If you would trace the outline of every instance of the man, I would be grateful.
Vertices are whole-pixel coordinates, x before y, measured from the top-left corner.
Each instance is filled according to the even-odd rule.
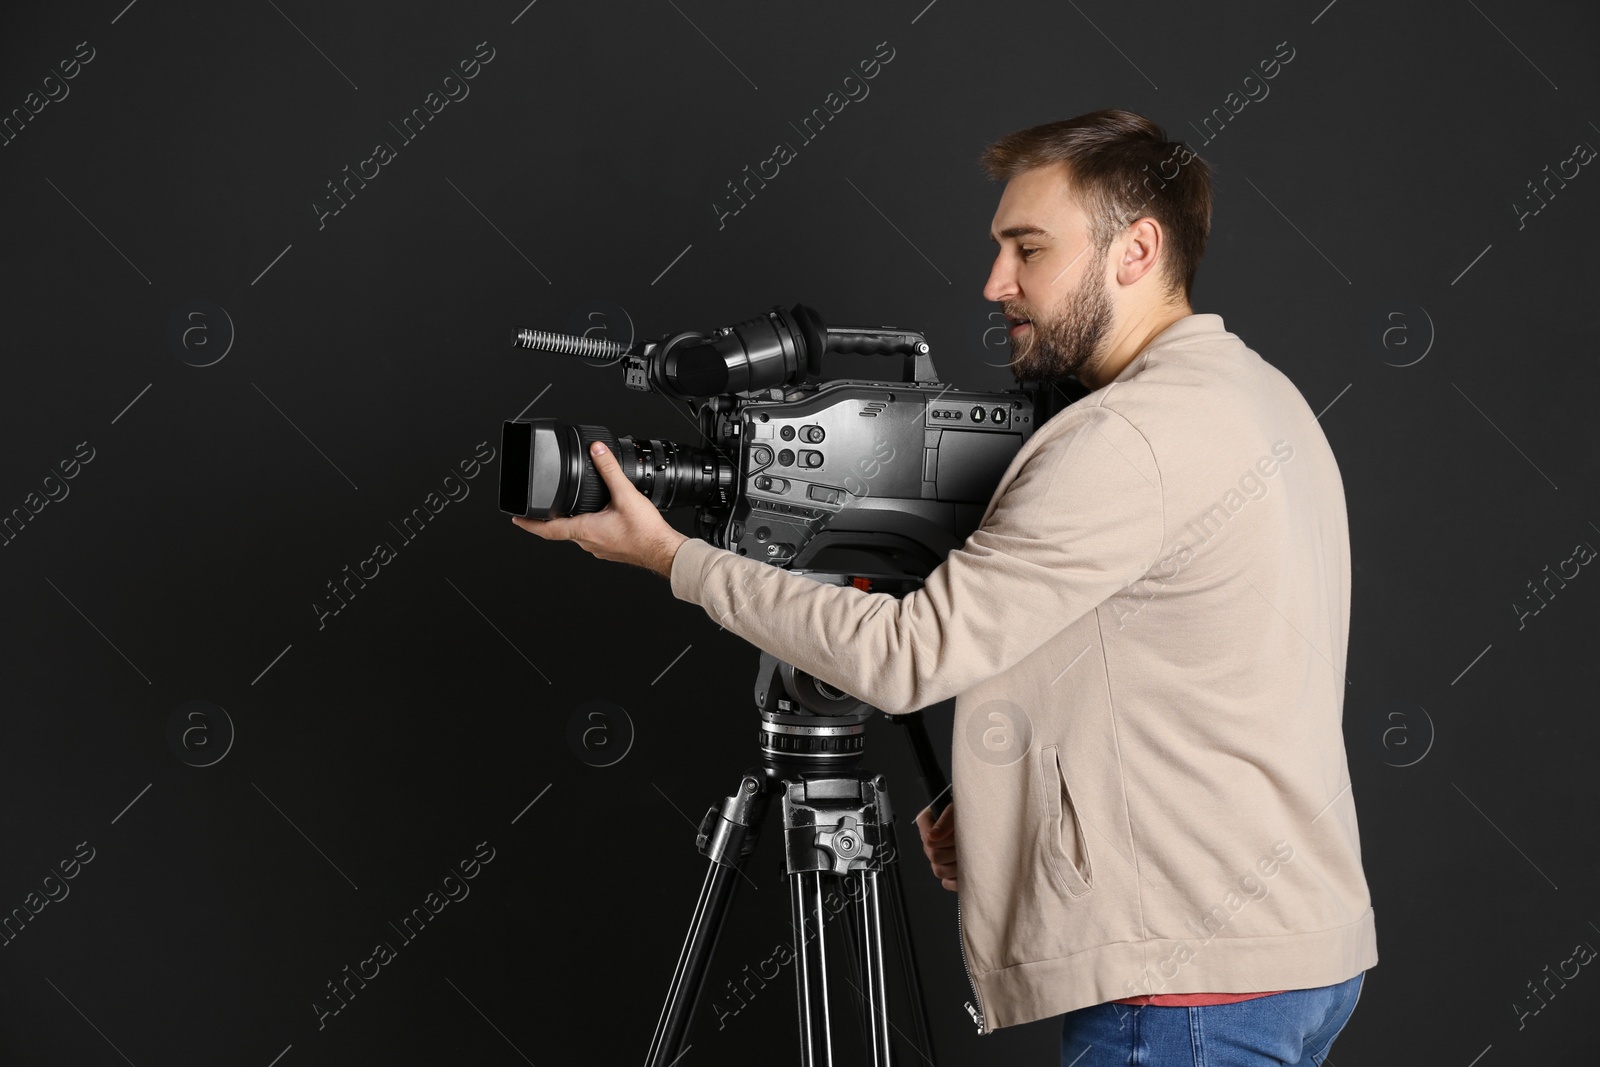
[[[604,512],[521,527],[668,576],[673,590],[755,645],[892,715],[956,696],[951,804],[938,824],[917,818],[934,874],[958,896],[979,1032],[1063,1014],[1062,1065],[1192,1064],[1203,1039],[1207,1063],[1320,1064],[1353,1010],[1377,947],[1341,730],[1350,582],[1347,518],[1339,470],[1315,417],[1294,385],[1209,314],[1194,314],[1188,299],[1210,227],[1210,167],[1144,117],[1113,109],[1016,132],[988,147],[981,162],[1005,186],[990,234],[1000,248],[983,294],[1007,315],[1015,376],[1024,380],[1076,379],[1091,391],[1036,430],[1004,473],[978,530],[905,598],[821,584],[674,532],[606,454],[594,457],[614,501]]]

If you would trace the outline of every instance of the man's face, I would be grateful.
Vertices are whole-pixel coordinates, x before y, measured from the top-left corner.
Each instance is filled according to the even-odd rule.
[[[1008,322],[1012,372],[1019,381],[1060,380],[1074,373],[1085,385],[1094,386],[1086,372],[1104,358],[1116,313],[1105,283],[1106,254],[1093,249],[1086,216],[1071,197],[1065,167],[1058,165],[1023,172],[1008,181],[992,224],[991,237],[1001,246],[983,293],[986,299],[999,302]]]

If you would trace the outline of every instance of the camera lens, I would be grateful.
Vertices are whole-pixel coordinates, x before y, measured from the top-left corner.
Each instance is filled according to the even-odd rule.
[[[595,440],[605,443],[629,481],[660,509],[707,503],[732,484],[733,468],[713,450],[654,439],[638,441],[629,436],[618,438],[605,426],[562,423],[552,419],[510,420],[503,425],[500,510],[540,520],[601,511],[610,501],[610,495],[588,449]]]

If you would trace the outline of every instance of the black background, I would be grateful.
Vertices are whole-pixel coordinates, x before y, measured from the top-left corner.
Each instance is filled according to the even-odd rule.
[[[95,58],[0,151],[6,338],[0,381],[0,514],[12,514],[85,441],[95,457],[0,550],[4,704],[0,914],[19,907],[83,841],[95,856],[0,952],[0,1060],[33,1064],[637,1063],[642,1060],[703,869],[691,826],[753,758],[755,653],[653,576],[522,534],[496,508],[497,458],[410,543],[390,529],[523,411],[693,443],[694,428],[665,398],[626,391],[614,371],[509,348],[512,327],[566,330],[600,301],[612,332],[704,330],[802,300],[834,322],[894,324],[925,331],[944,380],[970,390],[1011,387],[992,306],[981,298],[998,189],[974,164],[983,145],[1014,129],[1113,105],[1149,114],[1216,167],[1215,224],[1193,299],[1293,379],[1320,417],[1345,475],[1355,570],[1345,730],[1382,955],[1334,1058],[1337,1064],[1589,1063],[1600,979],[1581,971],[1537,1015],[1526,984],[1600,936],[1592,774],[1599,581],[1587,567],[1518,628],[1528,583],[1600,538],[1593,409],[1600,373],[1592,314],[1600,180],[1585,168],[1535,216],[1527,184],[1600,137],[1593,6],[1501,0],[1194,4],[738,3],[190,3],[116,1],[8,10],[0,30],[0,111],[8,115],[86,40]],[[976,1037],[966,1017],[953,907],[913,848],[906,877],[942,1063],[1054,1063],[1056,1019]],[[311,1003],[483,841],[495,858],[343,1011],[319,1028]],[[713,988],[766,957],[786,930],[785,891],[769,846],[756,857],[711,976]],[[792,991],[784,978],[719,1030],[706,1012],[685,1065],[794,1054]],[[623,706],[637,734],[621,763],[590,767],[566,741],[570,716],[594,698]],[[223,707],[237,734],[220,762],[191,767],[168,737],[169,719],[191,699]],[[883,41],[894,57],[811,144],[790,130]],[[391,129],[482,42],[495,56],[410,144]],[[1283,43],[1295,58],[1208,143],[1195,126]],[[399,555],[320,629],[312,603],[385,539]],[[712,204],[784,140],[799,156],[721,228]],[[382,139],[396,159],[320,228],[314,205]],[[871,761],[911,791],[906,753],[879,721]],[[834,362],[835,375],[883,376],[866,358]],[[949,746],[948,703],[928,713],[937,746]],[[203,328],[173,345],[173,320]]]

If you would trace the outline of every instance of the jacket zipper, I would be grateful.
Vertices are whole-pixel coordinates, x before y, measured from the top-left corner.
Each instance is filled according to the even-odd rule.
[[[974,1000],[964,1005],[977,1027],[977,1032],[980,1036],[986,1034],[985,1019],[980,995],[968,963],[961,921],[960,899],[958,894],[957,902],[958,938],[964,970],[973,993]]]

